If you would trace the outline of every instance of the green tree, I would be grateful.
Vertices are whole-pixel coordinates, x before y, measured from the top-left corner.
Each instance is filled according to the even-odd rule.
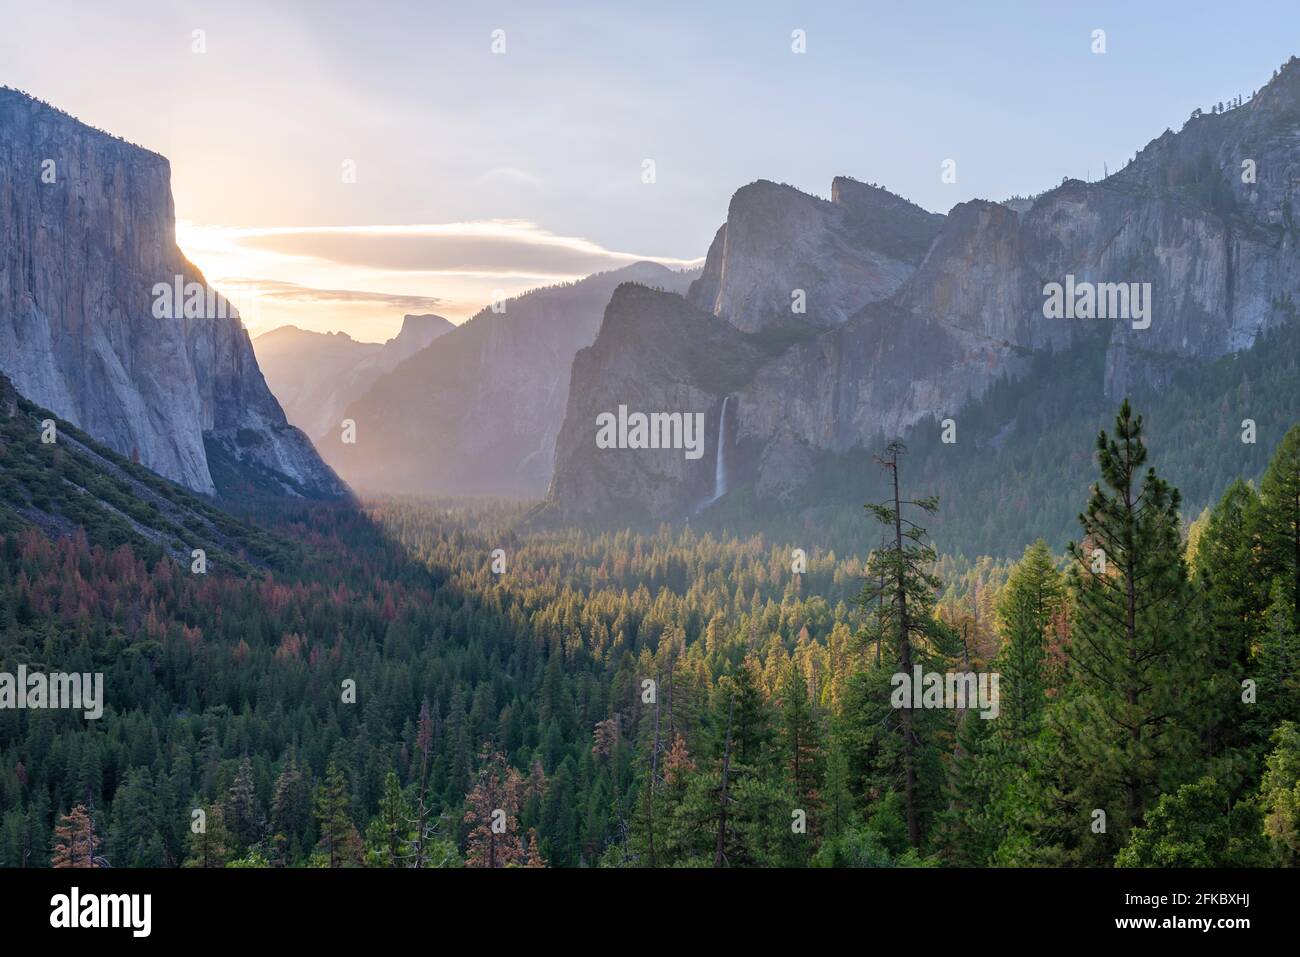
[[[1283,582],[1287,599],[1291,609],[1293,630],[1300,631],[1300,425],[1295,425],[1287,432],[1274,453],[1260,484],[1260,532],[1265,570],[1268,575]]]
[[[1117,855],[1115,865],[1121,867],[1259,867],[1269,863],[1268,846],[1263,836],[1259,809],[1251,802],[1233,802],[1230,790],[1208,775],[1193,783],[1183,785],[1175,793],[1162,795],[1142,825],[1132,830],[1128,844]]]
[[[244,849],[256,844],[260,837],[261,827],[261,815],[258,805],[252,763],[247,754],[240,761],[235,777],[227,794],[224,807],[225,824],[238,849]]]
[[[192,817],[189,838],[189,855],[184,864],[188,868],[223,868],[230,855],[231,838],[224,824],[224,810],[221,805],[215,804],[202,809],[202,816]]]
[[[871,553],[864,588],[856,600],[872,614],[864,634],[865,641],[887,649],[882,669],[876,669],[858,689],[866,692],[864,721],[876,721],[883,681],[890,669],[902,674],[911,683],[915,666],[938,671],[954,651],[955,639],[934,613],[940,582],[931,571],[937,557],[925,529],[904,515],[904,508],[913,508],[928,516],[938,511],[936,498],[903,499],[900,492],[899,457],[907,450],[901,442],[892,442],[878,460],[891,479],[891,497],[884,502],[865,506],[871,515],[886,531],[887,544]],[[915,708],[921,688],[915,688],[909,700],[892,715],[884,714],[900,744],[897,774],[903,797],[909,843],[919,849],[922,839],[922,805],[927,797],[919,792],[923,765],[936,759],[936,745],[926,713]]]
[[[1047,663],[1047,642],[1064,607],[1064,580],[1052,559],[1045,542],[1041,539],[1026,548],[1022,558],[1013,568],[998,605],[998,616],[1004,643],[995,661],[994,670],[1000,673],[1000,710],[998,727],[1005,735],[1022,742],[1034,736],[1039,728],[1050,678]]]
[[[1196,629],[1204,642],[1207,684],[1203,692],[1201,710],[1207,747],[1212,753],[1242,743],[1249,716],[1241,699],[1241,681],[1248,676],[1252,651],[1264,627],[1269,600],[1268,581],[1258,559],[1260,537],[1261,503],[1252,486],[1239,480],[1232,483],[1211,512],[1195,547],[1192,567],[1196,592]]]
[[[819,832],[821,795],[824,787],[825,762],[818,719],[813,710],[808,693],[806,676],[797,663],[791,661],[781,683],[781,733],[788,785],[799,808],[807,814],[810,838]]]
[[[1094,485],[1087,509],[1079,518],[1084,534],[1082,543],[1069,543],[1073,562],[1070,578],[1075,608],[1069,648],[1069,695],[1059,714],[1060,746],[1057,757],[1069,764],[1061,810],[1073,820],[1063,828],[1074,835],[1092,834],[1097,840],[1077,840],[1083,859],[1104,860],[1122,846],[1130,829],[1139,827],[1160,793],[1172,791],[1191,777],[1195,751],[1195,693],[1202,687],[1201,652],[1190,640],[1186,614],[1191,600],[1179,524],[1179,492],[1144,466],[1147,456],[1140,418],[1125,400],[1116,419],[1114,436],[1101,432],[1096,444],[1102,480]],[[1105,812],[1106,831],[1094,832],[1090,825],[1097,810]]]
[[[1287,720],[1275,730],[1272,741],[1274,746],[1266,761],[1266,767],[1260,791],[1260,801],[1264,814],[1264,831],[1272,841],[1276,859],[1284,866],[1293,867],[1300,864],[1300,726]]]
[[[378,813],[369,826],[366,833],[367,859],[372,866],[393,868],[402,866],[405,858],[415,839],[415,835],[411,825],[412,815],[411,809],[402,792],[396,772],[390,770],[385,778],[383,794],[380,799]]]
[[[324,780],[318,787],[315,800],[315,812],[320,830],[320,845],[330,868],[337,868],[358,863],[361,842],[349,812],[350,798],[347,780],[335,762],[330,762]]]
[[[156,790],[148,768],[136,768],[128,772],[125,782],[118,790],[114,798],[108,844],[110,856],[117,867],[161,867],[166,863],[163,842],[158,829],[158,800]]]

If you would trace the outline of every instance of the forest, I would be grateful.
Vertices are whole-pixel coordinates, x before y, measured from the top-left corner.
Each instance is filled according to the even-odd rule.
[[[1185,517],[1176,479],[1150,467],[1143,419],[1125,402],[1101,434],[1069,433],[1092,472],[1075,479],[1079,524],[1065,552],[1035,540],[1016,561],[945,553],[926,528],[943,509],[904,446],[885,445],[871,464],[870,488],[891,490],[857,516],[851,552],[761,535],[734,537],[667,525],[652,533],[529,528],[526,504],[391,499],[351,505],[253,503],[225,528],[229,547],[245,526],[272,563],[249,554],[198,573],[171,553],[92,524],[59,535],[9,517],[0,534],[0,668],[104,673],[105,715],[97,722],[72,711],[0,709],[0,863],[8,867],[573,867],[1294,866],[1300,853],[1300,425],[1285,433],[1257,483],[1235,480],[1200,515]],[[998,673],[1001,702],[995,719],[966,708],[894,707],[891,678],[919,666],[928,672]]]

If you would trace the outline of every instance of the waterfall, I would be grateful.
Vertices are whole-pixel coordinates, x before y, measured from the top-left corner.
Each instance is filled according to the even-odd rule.
[[[716,501],[727,492],[727,479],[725,458],[727,411],[730,395],[724,397],[719,422],[719,434],[715,468],[715,491],[712,501]]]

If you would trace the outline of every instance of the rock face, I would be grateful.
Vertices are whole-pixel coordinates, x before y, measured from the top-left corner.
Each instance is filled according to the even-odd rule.
[[[1105,392],[1116,401],[1138,386],[1158,388],[1179,370],[1249,348],[1265,332],[1293,319],[1300,291],[1295,214],[1300,197],[1300,65],[1294,60],[1250,102],[1223,114],[1195,115],[1180,133],[1167,132],[1145,148],[1127,168],[1097,184],[1069,181],[1028,203],[963,202],[941,220],[879,189],[837,178],[830,203],[766,182],[739,190],[688,299],[743,333],[741,342],[722,342],[697,315],[697,344],[673,341],[676,368],[699,369],[696,378],[664,375],[649,343],[690,335],[677,306],[662,302],[663,320],[642,302],[613,302],[597,341],[576,365],[569,411],[589,431],[591,409],[609,407],[637,381],[641,403],[657,409],[673,398],[732,395],[726,454],[743,463],[739,479],[761,499],[784,501],[811,479],[817,455],[862,452],[884,436],[902,435],[919,421],[953,416],[1002,377],[1021,377],[1033,356],[1096,340],[1105,351]],[[708,503],[696,478],[667,476],[648,454],[610,457],[605,478],[613,499],[592,488],[593,450],[577,442],[561,443],[549,499],[551,512],[573,520],[617,513],[680,518]],[[1122,284],[1132,296],[1127,313],[1106,318],[1047,318],[1045,289],[1051,284]],[[722,349],[762,355],[743,382],[715,369]],[[808,315],[790,316],[790,291],[807,289]],[[630,335],[618,309],[638,307],[636,335]],[[717,442],[718,423],[711,418],[709,442]]]
[[[384,343],[359,342],[344,333],[315,333],[286,325],[253,339],[253,346],[268,384],[285,411],[288,421],[317,440],[338,428],[347,407],[366,393],[373,383],[456,326],[441,316],[408,314],[398,335]]]
[[[549,499],[566,511],[605,515],[632,508],[631,520],[675,514],[683,502],[703,502],[715,495],[721,414],[725,396],[752,376],[766,356],[753,339],[726,322],[694,308],[680,296],[629,283],[618,287],[610,300],[597,342],[576,354],[564,423],[555,444],[557,461],[565,465],[550,486]],[[684,448],[598,448],[597,417],[604,413],[617,414],[621,405],[631,413],[701,414],[705,442],[699,458],[688,458]]]
[[[543,288],[506,301],[502,313],[487,308],[378,380],[344,414],[356,422],[356,444],[344,445],[337,430],[318,443],[323,455],[355,488],[399,493],[542,496],[551,477],[557,434],[564,419],[573,356],[593,341],[614,288],[629,280],[672,291],[684,291],[695,276],[643,261],[567,285]]]
[[[219,492],[208,462],[214,452],[227,463],[223,474],[236,482],[245,468],[255,472],[260,486],[287,494],[332,497],[346,494],[346,487],[325,467],[303,434],[289,424],[262,377],[248,337],[238,318],[155,318],[155,284],[204,284],[203,276],[175,246],[169,163],[162,157],[105,134],[18,92],[0,89],[0,366],[20,392],[124,455],[133,455],[157,473],[202,493]],[[203,309],[204,316],[228,311],[223,301]]]
[[[865,304],[889,297],[921,260],[944,220],[882,189],[840,177],[833,182],[830,202],[810,196],[791,187],[760,180],[741,189],[731,198],[727,221],[714,238],[700,279],[690,288],[689,299],[698,307],[727,320],[746,333],[812,324],[831,327],[842,323]],[[804,292],[803,313],[795,310],[796,289]]]

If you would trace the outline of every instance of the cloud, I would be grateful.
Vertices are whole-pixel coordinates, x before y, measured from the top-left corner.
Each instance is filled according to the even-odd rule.
[[[612,251],[586,239],[558,235],[528,221],[494,220],[447,224],[396,226],[290,227],[230,230],[225,238],[245,249],[288,256],[306,257],[351,267],[403,272],[436,272],[469,275],[527,276],[560,280],[577,278],[647,259],[678,268],[690,266],[694,261]]]
[[[476,183],[480,185],[514,185],[538,188],[542,185],[541,179],[528,171],[512,167],[502,167],[492,168],[477,178]]]
[[[249,279],[235,277],[221,279],[221,285],[246,296],[279,303],[306,304],[369,304],[415,311],[436,309],[444,304],[445,300],[433,297],[355,290],[321,289],[284,281]]]

